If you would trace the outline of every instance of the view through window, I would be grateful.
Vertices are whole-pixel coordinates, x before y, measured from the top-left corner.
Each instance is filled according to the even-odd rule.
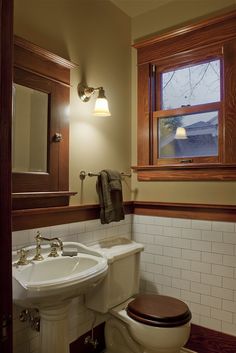
[[[218,136],[219,114],[217,110],[211,111],[212,107],[208,105],[215,102],[220,102],[221,98],[221,63],[219,59],[180,68],[161,73],[160,80],[161,111],[167,111],[163,113],[164,117],[160,117],[158,121],[158,158],[180,158],[193,157],[218,156]],[[198,112],[192,112],[192,107],[197,107]]]

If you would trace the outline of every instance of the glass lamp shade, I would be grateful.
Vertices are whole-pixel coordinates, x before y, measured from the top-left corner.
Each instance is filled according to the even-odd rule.
[[[183,127],[178,127],[176,131],[175,138],[176,139],[187,139],[186,129]]]
[[[111,114],[109,110],[108,102],[106,98],[99,98],[99,96],[96,100],[94,109],[93,114],[94,116],[98,116],[105,117],[111,116]]]

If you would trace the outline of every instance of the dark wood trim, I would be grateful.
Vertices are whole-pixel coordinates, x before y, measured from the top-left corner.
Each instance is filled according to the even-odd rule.
[[[166,180],[177,181],[200,180],[217,181],[236,180],[236,159],[235,155],[236,143],[236,126],[235,122],[236,98],[236,86],[234,77],[236,76],[236,10],[231,12],[193,24],[188,25],[154,37],[134,45],[138,50],[138,143],[138,152],[137,161],[138,167],[135,168],[138,173],[138,181],[153,181]],[[150,86],[151,76],[148,68],[152,65],[156,65],[157,84],[160,80],[160,73],[170,69],[174,70],[183,65],[187,65],[199,62],[206,62],[218,57],[221,61],[221,72],[223,76],[221,82],[221,102],[206,104],[162,111],[159,102],[161,97],[160,85]],[[218,155],[214,156],[182,158],[160,158],[158,152],[158,123],[156,119],[164,117],[218,110],[219,127],[218,146]],[[157,98],[157,106],[156,111],[152,112],[152,98],[155,94]],[[149,119],[153,119],[152,124]]]
[[[138,127],[139,125],[138,134],[138,144],[137,149],[139,164],[150,163],[150,143],[148,142],[150,138],[150,120],[152,119],[152,115],[150,103],[149,98],[149,93],[152,87],[151,85],[150,72],[150,65],[149,64],[138,67]],[[148,139],[146,135],[146,134],[148,134]]]
[[[58,192],[37,192],[29,193],[31,192],[23,193],[13,193],[12,196],[12,210],[27,209],[45,207],[68,206],[69,204],[70,197],[75,195],[78,192],[60,191]]]
[[[236,17],[236,11],[230,11],[230,12],[211,18],[205,19],[196,23],[192,23],[183,27],[176,29],[177,28],[174,29],[159,35],[158,36],[156,35],[151,38],[140,41],[134,44],[133,47],[137,49],[157,43],[161,41],[165,41],[168,39],[175,39],[175,38],[184,34],[199,30],[203,28],[224,22],[227,20],[235,19]]]
[[[214,163],[209,163],[204,166],[205,170],[206,169],[218,168],[224,170],[224,169],[233,170],[236,168],[236,164],[229,164],[225,165]],[[141,171],[156,170],[165,169],[168,167],[161,167],[163,166],[158,167],[154,165],[140,165],[136,166],[132,166],[131,168],[135,171]],[[183,166],[193,169],[201,169],[202,167],[202,166],[198,164],[196,165],[184,165],[183,163]],[[182,167],[182,165],[177,164],[175,165],[168,166],[169,169],[181,169]]]
[[[67,68],[70,69],[78,67],[78,65],[55,54],[43,48],[42,48],[35,44],[20,37],[16,35],[14,35],[14,45],[15,45],[24,49],[31,52],[32,53],[40,56],[55,63]]]
[[[48,94],[48,125],[47,148],[47,169],[45,173],[35,173],[17,172],[13,171],[12,178],[12,191],[19,194],[17,198],[13,197],[13,209],[40,207],[64,206],[69,205],[69,197],[71,194],[67,191],[69,187],[69,116],[65,113],[69,103],[70,69],[77,67],[77,65],[26,40],[15,35],[14,40],[14,82],[24,86],[29,87],[44,92]],[[46,195],[44,200],[41,192],[55,192],[58,191],[66,191],[67,195],[58,194],[54,197]],[[23,191],[25,193],[40,192],[38,200],[36,196],[24,197],[20,201],[20,196]],[[55,136],[59,132],[62,137],[61,142],[55,141]]]
[[[90,220],[94,219],[98,219],[100,215],[100,206],[97,204],[87,204],[87,205],[60,207],[41,208],[33,209],[16,210],[12,211],[12,223],[13,231],[20,230],[37,228],[38,227],[44,227],[62,224],[66,224],[70,223]],[[125,201],[124,204],[125,213],[129,214],[133,213],[133,201]]]
[[[69,85],[70,83],[70,69],[76,67],[76,65],[63,58],[40,47],[22,38],[16,36],[14,39],[14,67],[20,68],[28,72],[32,72],[35,74],[39,73],[41,76]]]
[[[140,181],[189,181],[193,180],[200,181],[208,180],[223,181],[236,180],[236,165],[206,164],[183,163],[180,165],[165,165],[153,166],[149,165],[143,166],[133,166],[132,169],[137,172],[139,182]]]
[[[126,201],[124,203],[125,213],[150,216],[155,216],[179,218],[218,221],[236,222],[236,205],[225,205],[203,204],[179,203],[154,202],[150,201]],[[99,204],[86,204],[88,205],[73,206],[44,208],[17,210],[12,211],[12,226],[14,231],[42,227],[57,225],[90,220],[99,218],[100,208]]]
[[[224,50],[223,45],[215,44],[215,43],[206,47],[205,46],[201,47],[201,46],[196,49],[191,49],[185,50],[181,52],[171,54],[169,52],[167,56],[162,56],[156,60],[155,60],[154,64],[156,65],[157,73],[163,73],[161,72],[171,71],[173,67],[175,69],[183,67],[187,62],[187,65],[192,65],[202,63],[213,60],[220,59],[221,61],[223,54]]]
[[[229,42],[225,43],[224,48],[224,68],[225,72],[224,91],[224,102],[225,100],[224,109],[225,112],[223,122],[224,146],[223,154],[225,163],[235,163],[235,149],[236,133],[235,122],[236,100],[236,84],[235,80],[236,72],[236,59],[235,61],[236,53],[236,40]]]
[[[190,338],[185,347],[199,353],[236,353],[236,337],[220,332],[213,330],[193,324],[191,326],[191,331]]]
[[[167,217],[204,220],[219,221],[236,222],[236,205],[225,205],[203,204],[179,203],[151,202],[146,201],[134,201],[134,214],[141,215],[152,216]]]
[[[12,353],[12,277],[11,254],[12,250],[11,235],[11,132],[12,110],[12,68],[13,46],[13,0],[2,0],[0,3],[0,35],[1,39],[0,44],[0,139],[1,143],[0,154],[0,203],[1,207],[0,216],[0,239],[1,243],[0,252],[0,281],[1,285],[0,290],[0,342],[0,353]],[[5,324],[5,330],[2,328]],[[4,330],[6,334],[3,336]]]
[[[169,42],[169,41],[173,42],[179,39],[179,37],[182,37],[193,34],[200,31],[209,30],[209,28],[213,28],[217,27],[224,26],[226,22],[231,23],[235,22],[236,15],[236,11],[231,11],[212,18],[208,18],[195,23],[191,23],[185,26],[178,27],[164,33],[157,34],[150,38],[144,40],[140,40],[136,43],[133,44],[133,47],[137,49],[143,49],[152,46],[159,45],[163,42]],[[232,38],[233,34],[231,30],[226,31],[224,36],[225,40]],[[216,38],[219,42],[221,36]],[[207,38],[210,40],[212,38]]]
[[[72,86],[68,83],[63,82],[54,78],[50,77],[50,81],[51,81],[69,88]],[[20,65],[15,64],[14,66],[17,70],[17,68],[22,70],[26,72],[27,73],[31,74],[35,74],[35,71],[24,67],[23,69]],[[45,78],[43,79],[48,79],[48,76],[45,75],[38,72],[37,71],[37,76],[40,77]]]

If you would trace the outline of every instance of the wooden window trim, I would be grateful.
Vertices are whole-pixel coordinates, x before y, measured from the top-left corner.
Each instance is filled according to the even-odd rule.
[[[233,77],[236,77],[236,10],[224,15],[181,28],[134,45],[138,52],[138,157],[137,166],[132,167],[138,174],[138,180],[146,181],[151,180],[236,180],[236,130],[235,116],[236,108],[236,81]],[[204,60],[208,60],[223,57],[224,63],[224,81],[222,89],[222,103],[207,103],[209,110],[215,108],[222,113],[219,117],[220,130],[219,141],[219,158],[205,158],[200,160],[196,159],[193,164],[185,163],[178,164],[179,160],[173,159],[171,165],[157,164],[157,156],[155,142],[155,134],[157,119],[172,111],[160,111],[160,106],[156,105],[159,97],[155,97],[152,89],[158,79],[158,74],[153,73],[152,66],[158,62],[159,68],[166,70],[171,67]],[[175,110],[176,113],[195,111],[205,107],[200,105],[193,107],[186,107],[182,110]]]

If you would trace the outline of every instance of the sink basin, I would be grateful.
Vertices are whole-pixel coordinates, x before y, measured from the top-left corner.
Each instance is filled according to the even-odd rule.
[[[107,269],[107,261],[100,253],[90,249],[82,244],[71,242],[65,242],[64,247],[76,248],[78,252],[77,256],[70,257],[61,255],[55,258],[47,257],[49,250],[49,246],[44,247],[42,251],[44,258],[42,261],[31,261],[26,265],[16,265],[15,258],[13,262],[13,299],[16,304],[23,306],[31,306],[38,307],[47,306],[55,302],[55,300],[59,301],[72,298],[86,292],[91,286],[95,286],[106,275]],[[34,247],[25,248],[30,251],[30,255],[34,255]]]
[[[21,306],[38,308],[40,315],[40,353],[49,353],[53,352],[62,353],[70,353],[68,328],[69,306],[72,298],[85,293],[92,287],[96,286],[105,276],[108,270],[107,259],[98,251],[85,246],[79,243],[71,242],[64,242],[62,247],[76,249],[77,255],[72,257],[59,255],[58,257],[48,257],[50,250],[49,245],[42,246],[42,254],[44,258],[42,261],[35,261],[31,260],[27,265],[17,265],[17,253],[13,251],[13,262],[12,266],[13,280],[13,299],[15,303]],[[28,259],[33,259],[35,252],[35,246],[31,246],[25,249],[29,250]]]

